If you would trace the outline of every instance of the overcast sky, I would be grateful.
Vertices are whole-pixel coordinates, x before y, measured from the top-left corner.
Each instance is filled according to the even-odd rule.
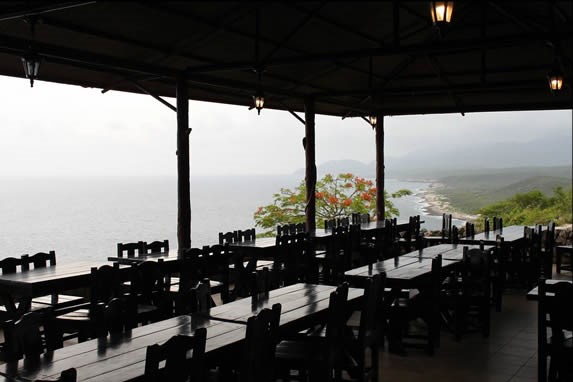
[[[31,89],[28,80],[0,76],[0,175],[33,176],[176,175],[176,113],[149,96],[115,92],[102,93],[98,90],[37,81]],[[191,172],[198,175],[290,173],[304,166],[304,154],[301,142],[305,127],[287,112],[263,109],[260,116],[253,110],[243,107],[197,102],[190,102],[191,150]],[[572,127],[571,111],[491,113],[426,116],[387,117],[385,121],[385,142],[386,156],[402,156],[423,146],[467,143],[529,141],[550,134],[556,134],[570,140]],[[318,164],[337,159],[353,159],[368,163],[375,159],[373,131],[363,120],[316,116],[316,147]]]

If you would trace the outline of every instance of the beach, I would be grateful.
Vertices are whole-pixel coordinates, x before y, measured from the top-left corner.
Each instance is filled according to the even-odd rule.
[[[458,211],[451,206],[447,198],[438,191],[444,185],[436,182],[430,184],[427,188],[418,192],[417,195],[425,201],[424,211],[429,215],[440,216],[445,213],[447,214],[451,214],[454,219],[465,221],[475,221],[479,216],[465,213]]]

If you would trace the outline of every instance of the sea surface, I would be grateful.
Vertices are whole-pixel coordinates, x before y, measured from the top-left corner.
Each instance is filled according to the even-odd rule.
[[[56,250],[58,262],[75,259],[103,259],[115,255],[117,242],[149,241],[169,239],[172,249],[177,247],[176,231],[177,217],[176,179],[168,177],[30,178],[0,177],[0,258],[51,250]],[[198,247],[215,243],[218,239],[218,232],[254,227],[253,213],[260,206],[271,203],[273,194],[279,191],[281,187],[294,187],[301,181],[298,177],[284,176],[253,176],[191,177],[192,245]],[[411,190],[414,195],[394,200],[400,211],[400,218],[421,214],[425,223],[423,227],[430,229],[441,229],[441,216],[426,216],[424,210],[424,200],[416,194],[428,187],[428,183],[404,181],[386,179],[386,186],[389,193],[404,188]]]

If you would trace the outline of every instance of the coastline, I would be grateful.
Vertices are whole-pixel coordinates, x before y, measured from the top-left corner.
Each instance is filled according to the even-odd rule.
[[[443,213],[451,214],[454,219],[465,221],[475,221],[479,216],[465,213],[455,210],[450,204],[446,197],[438,192],[436,190],[443,186],[442,184],[433,182],[427,188],[417,193],[417,196],[424,200],[424,205],[423,210],[427,215],[436,216],[442,216]]]

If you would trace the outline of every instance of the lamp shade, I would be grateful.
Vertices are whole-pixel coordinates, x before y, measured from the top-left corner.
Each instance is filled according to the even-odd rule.
[[[377,125],[377,116],[375,115],[370,115],[369,117],[369,121],[373,128],[374,127]]]
[[[432,20],[434,24],[448,23],[451,22],[452,15],[454,6],[454,1],[431,1],[430,4],[430,8]]]
[[[40,59],[37,55],[33,54],[27,54],[26,56],[21,58],[23,65],[24,69],[25,77],[30,79],[31,88],[33,86],[33,82],[38,76],[40,64]]]
[[[259,115],[260,115],[260,111],[263,109],[265,100],[262,91],[257,91],[257,92],[253,98],[254,98],[255,108],[256,108]]]
[[[550,90],[555,92],[561,90],[564,82],[563,75],[561,71],[557,69],[553,69],[548,75],[548,78]]]

